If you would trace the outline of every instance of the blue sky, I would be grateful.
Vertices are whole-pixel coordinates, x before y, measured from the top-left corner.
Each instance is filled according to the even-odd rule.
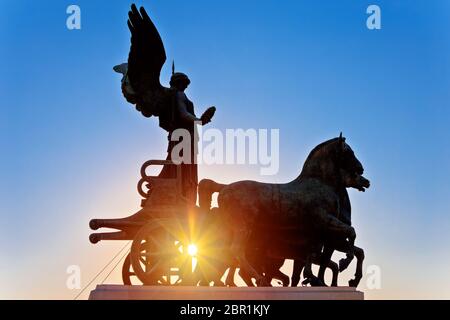
[[[280,170],[277,176],[260,176],[255,166],[200,166],[198,175],[225,182],[246,179],[283,183],[297,176],[309,151],[316,145],[343,132],[364,166],[373,186],[366,193],[350,192],[354,210],[353,217],[358,236],[357,241],[366,251],[366,265],[379,265],[382,273],[382,289],[373,291],[361,286],[368,298],[450,298],[449,276],[450,206],[449,96],[450,72],[450,6],[447,1],[284,1],[282,5],[277,1],[135,1],[144,5],[160,31],[165,44],[168,61],[175,59],[177,70],[187,73],[193,81],[186,94],[194,101],[198,115],[211,104],[218,108],[211,128],[280,128]],[[126,23],[129,1],[37,1],[7,0],[0,3],[1,72],[0,159],[0,250],[2,258],[0,262],[0,297],[43,298],[72,298],[76,293],[65,288],[66,266],[81,265],[84,285],[121,245],[114,243],[88,244],[88,221],[95,217],[122,217],[138,210],[139,198],[135,188],[141,163],[148,159],[165,157],[166,137],[155,121],[141,116],[121,97],[119,77],[111,67],[126,60],[129,48],[129,33]],[[371,4],[379,4],[382,14],[382,29],[373,31],[366,29],[366,7]],[[69,31],[66,27],[66,7],[76,3],[81,9],[82,29]],[[163,70],[161,81],[167,84],[170,74],[168,63]],[[111,281],[119,282],[119,276],[113,273]],[[348,274],[343,275],[341,284],[345,284]]]

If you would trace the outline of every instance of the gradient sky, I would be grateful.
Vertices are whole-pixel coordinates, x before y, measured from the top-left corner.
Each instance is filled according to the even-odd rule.
[[[188,73],[193,82],[186,93],[194,101],[198,115],[211,104],[218,108],[210,128],[280,128],[280,170],[277,176],[260,176],[258,166],[200,166],[198,175],[224,182],[251,179],[269,182],[286,182],[297,176],[309,151],[319,143],[336,136],[342,131],[364,166],[373,186],[365,193],[350,191],[357,242],[366,252],[365,266],[378,265],[381,269],[381,290],[367,290],[364,277],[360,287],[369,299],[430,298],[450,298],[450,199],[450,110],[449,99],[450,71],[450,4],[447,0],[425,1],[282,1],[231,0],[221,1],[135,1],[144,5],[160,31],[165,44],[168,60],[175,59],[177,70]],[[81,266],[83,287],[124,243],[106,242],[93,245],[88,242],[88,221],[93,218],[126,216],[138,210],[140,198],[135,189],[140,166],[146,159],[165,158],[166,136],[155,120],[142,117],[121,97],[120,76],[112,72],[112,66],[126,60],[129,48],[129,33],[126,23],[129,1],[38,1],[2,0],[0,6],[1,73],[0,160],[0,298],[73,298],[79,291],[66,289],[67,265]],[[366,28],[366,7],[377,3],[382,9],[382,30],[371,31]],[[66,9],[71,3],[81,6],[82,29],[70,31],[66,28]],[[105,282],[120,283],[120,267]],[[162,82],[167,84],[171,70],[167,63],[162,74]],[[354,269],[354,263],[339,281],[344,286]],[[102,282],[105,273],[93,283]]]

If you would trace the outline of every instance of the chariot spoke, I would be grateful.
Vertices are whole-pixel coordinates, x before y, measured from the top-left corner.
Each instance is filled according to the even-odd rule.
[[[151,274],[155,272],[161,265],[162,264],[162,260],[159,260],[150,270],[145,273],[150,274]]]
[[[157,251],[159,252],[151,252],[143,253],[142,256],[149,257],[161,257],[170,255],[169,253],[165,252]]]

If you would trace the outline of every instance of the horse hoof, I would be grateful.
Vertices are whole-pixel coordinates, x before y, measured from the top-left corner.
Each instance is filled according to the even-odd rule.
[[[310,284],[310,286],[315,287],[324,286],[326,287],[327,285],[320,279],[316,277],[306,278],[302,283],[302,286],[306,286],[306,285]]]
[[[356,288],[358,285],[359,283],[360,282],[355,279],[351,279],[350,281],[349,279],[349,283],[348,281],[350,287],[352,287]]]
[[[312,286],[324,287],[328,287],[327,286],[322,280],[318,279],[317,280],[313,282]]]

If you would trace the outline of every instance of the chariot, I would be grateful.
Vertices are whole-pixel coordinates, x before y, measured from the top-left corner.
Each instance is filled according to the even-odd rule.
[[[132,240],[131,248],[123,263],[122,272],[123,284],[130,285],[140,282],[146,285],[196,285],[200,282],[207,281],[208,269],[217,265],[219,249],[228,241],[223,241],[226,236],[217,217],[209,211],[205,213],[195,205],[195,200],[190,199],[183,195],[183,185],[181,167],[169,160],[150,160],[141,165],[141,178],[137,185],[138,193],[142,196],[141,205],[142,209],[129,217],[117,219],[94,219],[90,221],[90,229],[95,230],[102,228],[111,228],[119,231],[92,233],[89,238],[91,242],[95,244],[102,240]],[[153,166],[173,166],[175,174],[173,178],[164,178],[147,174],[148,169]]]

